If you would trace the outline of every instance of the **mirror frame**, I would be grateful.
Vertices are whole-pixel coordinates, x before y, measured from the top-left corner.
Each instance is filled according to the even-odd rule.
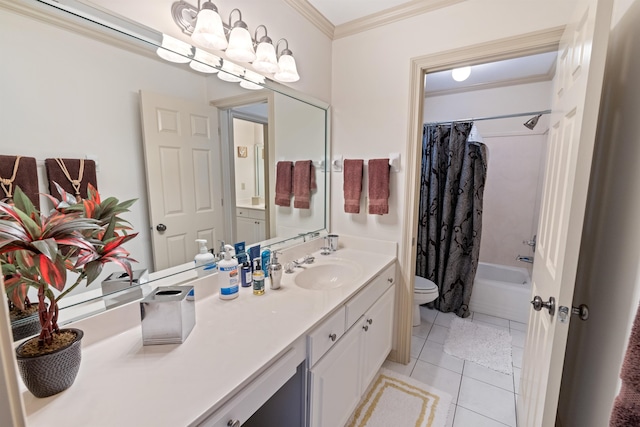
[[[107,13],[75,0],[0,0],[0,8],[36,20],[139,54],[149,57],[156,57],[155,50],[148,47],[159,48],[162,34],[143,25]],[[324,194],[323,228],[308,231],[303,235],[284,238],[273,238],[261,243],[265,247],[273,249],[281,249],[327,233],[330,217],[330,174],[329,161],[330,135],[330,108],[329,104],[267,78],[264,87],[269,90],[250,91],[240,96],[209,103],[219,109],[229,108],[241,101],[246,105],[250,99],[273,99],[273,93],[276,92],[317,108],[324,112],[324,161],[319,173],[323,171],[325,189]],[[61,307],[59,324],[62,325],[143,297],[152,287],[140,286],[135,288],[97,296],[91,295],[81,299],[82,293],[65,298]],[[184,269],[184,265],[171,268],[150,274],[150,282],[156,286],[182,282],[196,277],[194,269]],[[273,116],[273,102],[269,102],[269,121]],[[126,294],[135,295],[129,299]],[[111,299],[111,304],[104,303]],[[70,307],[76,309],[67,311]]]

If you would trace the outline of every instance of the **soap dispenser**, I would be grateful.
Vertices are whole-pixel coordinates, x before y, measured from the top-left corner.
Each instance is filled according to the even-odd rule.
[[[199,246],[199,253],[195,256],[194,260],[197,276],[198,277],[203,277],[214,272],[216,264],[215,261],[215,256],[209,252],[206,246],[208,240],[202,239],[195,239]]]
[[[279,252],[275,251],[273,253],[273,259],[269,266],[270,286],[271,289],[278,289],[280,288],[283,270],[282,265],[279,263],[278,258]]]
[[[229,245],[224,246],[225,251],[223,260],[219,261],[218,266],[219,272],[218,276],[219,288],[219,295],[220,299],[227,300],[233,299],[238,297],[239,284],[238,286],[239,279],[238,274],[238,263],[237,259],[231,257],[233,247]]]

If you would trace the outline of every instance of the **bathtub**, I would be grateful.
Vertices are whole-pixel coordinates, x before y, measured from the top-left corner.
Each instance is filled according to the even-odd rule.
[[[528,270],[523,268],[480,262],[477,269],[470,304],[470,311],[486,314],[524,323],[528,322],[531,292],[531,280]]]

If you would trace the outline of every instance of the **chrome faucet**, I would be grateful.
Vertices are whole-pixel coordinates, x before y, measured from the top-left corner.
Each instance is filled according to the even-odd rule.
[[[529,256],[517,255],[516,260],[528,263],[532,263],[534,262],[534,258],[533,256]]]
[[[524,239],[523,244],[527,245],[531,247],[534,253],[535,253],[536,243],[536,236],[535,234],[531,240],[525,240]]]

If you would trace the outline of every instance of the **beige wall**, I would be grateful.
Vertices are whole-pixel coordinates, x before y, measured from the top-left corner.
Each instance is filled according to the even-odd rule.
[[[559,414],[563,426],[597,427],[607,425],[612,403],[618,391],[619,383],[618,377],[630,330],[640,298],[640,225],[640,170],[637,165],[640,158],[640,137],[637,130],[638,114],[640,110],[640,86],[636,78],[640,73],[640,58],[637,54],[637,41],[640,37],[640,1],[624,1],[618,3],[618,14],[614,16],[614,22],[620,19],[611,34],[592,176],[581,254],[574,305],[585,303],[592,308],[588,322],[572,321],[561,394]]]
[[[405,205],[406,192],[411,190],[405,187],[406,149],[408,126],[410,61],[415,57],[459,48],[470,45],[563,25],[572,7],[573,2],[548,0],[537,2],[533,8],[531,2],[512,2],[493,0],[471,0],[338,40],[333,44],[332,93],[332,152],[348,158],[365,158],[386,157],[391,152],[401,152],[403,164],[401,172],[391,175],[390,215],[376,216],[365,214],[345,214],[343,210],[342,174],[332,174],[332,211],[331,216],[332,232],[358,235],[374,235],[381,239],[401,241],[403,209],[412,208]]]

